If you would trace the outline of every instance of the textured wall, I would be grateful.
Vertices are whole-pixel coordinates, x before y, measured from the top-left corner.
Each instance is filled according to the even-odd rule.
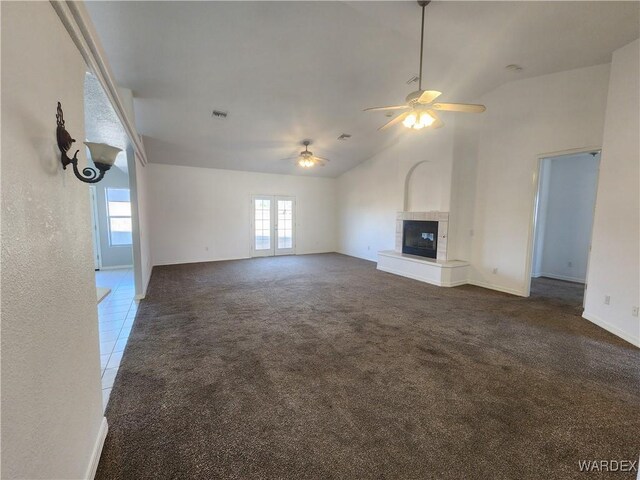
[[[50,4],[46,2],[2,2],[2,150],[2,193],[2,370],[2,478],[82,478],[86,473],[102,419],[102,409],[96,299],[93,268],[88,185],[78,182],[71,171],[62,171],[55,141],[55,114],[57,100],[62,101],[67,126],[74,138],[84,140],[83,91],[85,64]]]

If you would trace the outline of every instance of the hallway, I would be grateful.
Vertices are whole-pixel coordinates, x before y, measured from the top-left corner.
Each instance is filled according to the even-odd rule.
[[[103,408],[106,408],[110,394],[135,317],[139,305],[134,301],[135,295],[133,268],[120,269],[95,271],[96,287],[108,288],[112,290],[98,306],[99,329],[103,401]]]

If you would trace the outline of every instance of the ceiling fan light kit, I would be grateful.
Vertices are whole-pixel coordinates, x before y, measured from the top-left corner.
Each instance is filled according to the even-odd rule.
[[[408,128],[412,128],[418,130],[426,127],[430,127],[435,121],[435,119],[427,110],[422,112],[410,113],[402,122],[404,126]]]
[[[303,168],[311,168],[317,166],[324,166],[329,160],[325,158],[316,156],[312,152],[308,150],[308,146],[311,144],[311,140],[305,140],[301,143],[306,148],[296,157],[297,161],[297,165]]]
[[[402,122],[405,127],[415,130],[421,130],[425,128],[434,129],[442,127],[444,124],[434,110],[469,113],[483,113],[486,109],[485,105],[453,103],[433,103],[442,93],[434,90],[422,90],[423,66],[424,33],[425,21],[425,7],[431,2],[428,0],[418,0],[418,4],[422,9],[422,17],[420,47],[419,76],[418,75],[419,89],[407,95],[404,105],[366,108],[365,111],[387,111],[387,117],[394,110],[406,110],[382,126],[377,130],[382,130]]]

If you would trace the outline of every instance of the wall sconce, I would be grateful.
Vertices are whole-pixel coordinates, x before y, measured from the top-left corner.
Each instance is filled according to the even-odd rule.
[[[66,169],[67,165],[72,164],[74,173],[78,179],[86,183],[97,183],[103,178],[105,174],[113,165],[117,155],[123,150],[106,144],[99,143],[83,142],[89,149],[93,161],[98,171],[92,168],[88,167],[83,168],[81,175],[77,165],[78,161],[77,156],[80,150],[77,150],[72,158],[68,157],[67,153],[75,141],[66,130],[62,107],[58,101],[56,118],[57,122],[57,140],[58,146],[61,152],[61,161],[64,169]]]

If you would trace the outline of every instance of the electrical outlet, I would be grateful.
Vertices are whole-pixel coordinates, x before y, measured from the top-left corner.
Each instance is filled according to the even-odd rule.
[[[205,246],[205,251],[209,251],[209,247],[207,246]]]
[[[469,236],[472,237],[474,236],[474,231],[472,228],[469,232]]]
[[[604,298],[604,304],[606,305],[610,305],[610,299],[611,299],[609,295],[606,295]]]
[[[637,317],[639,316],[639,308],[638,306],[634,306],[632,309],[632,316]]]
[[[367,246],[367,250],[370,250],[370,246]]]
[[[570,260],[568,263],[568,267],[572,267],[573,265],[573,264]]]
[[[493,268],[492,272],[493,274],[497,274],[498,272],[498,268]]]

